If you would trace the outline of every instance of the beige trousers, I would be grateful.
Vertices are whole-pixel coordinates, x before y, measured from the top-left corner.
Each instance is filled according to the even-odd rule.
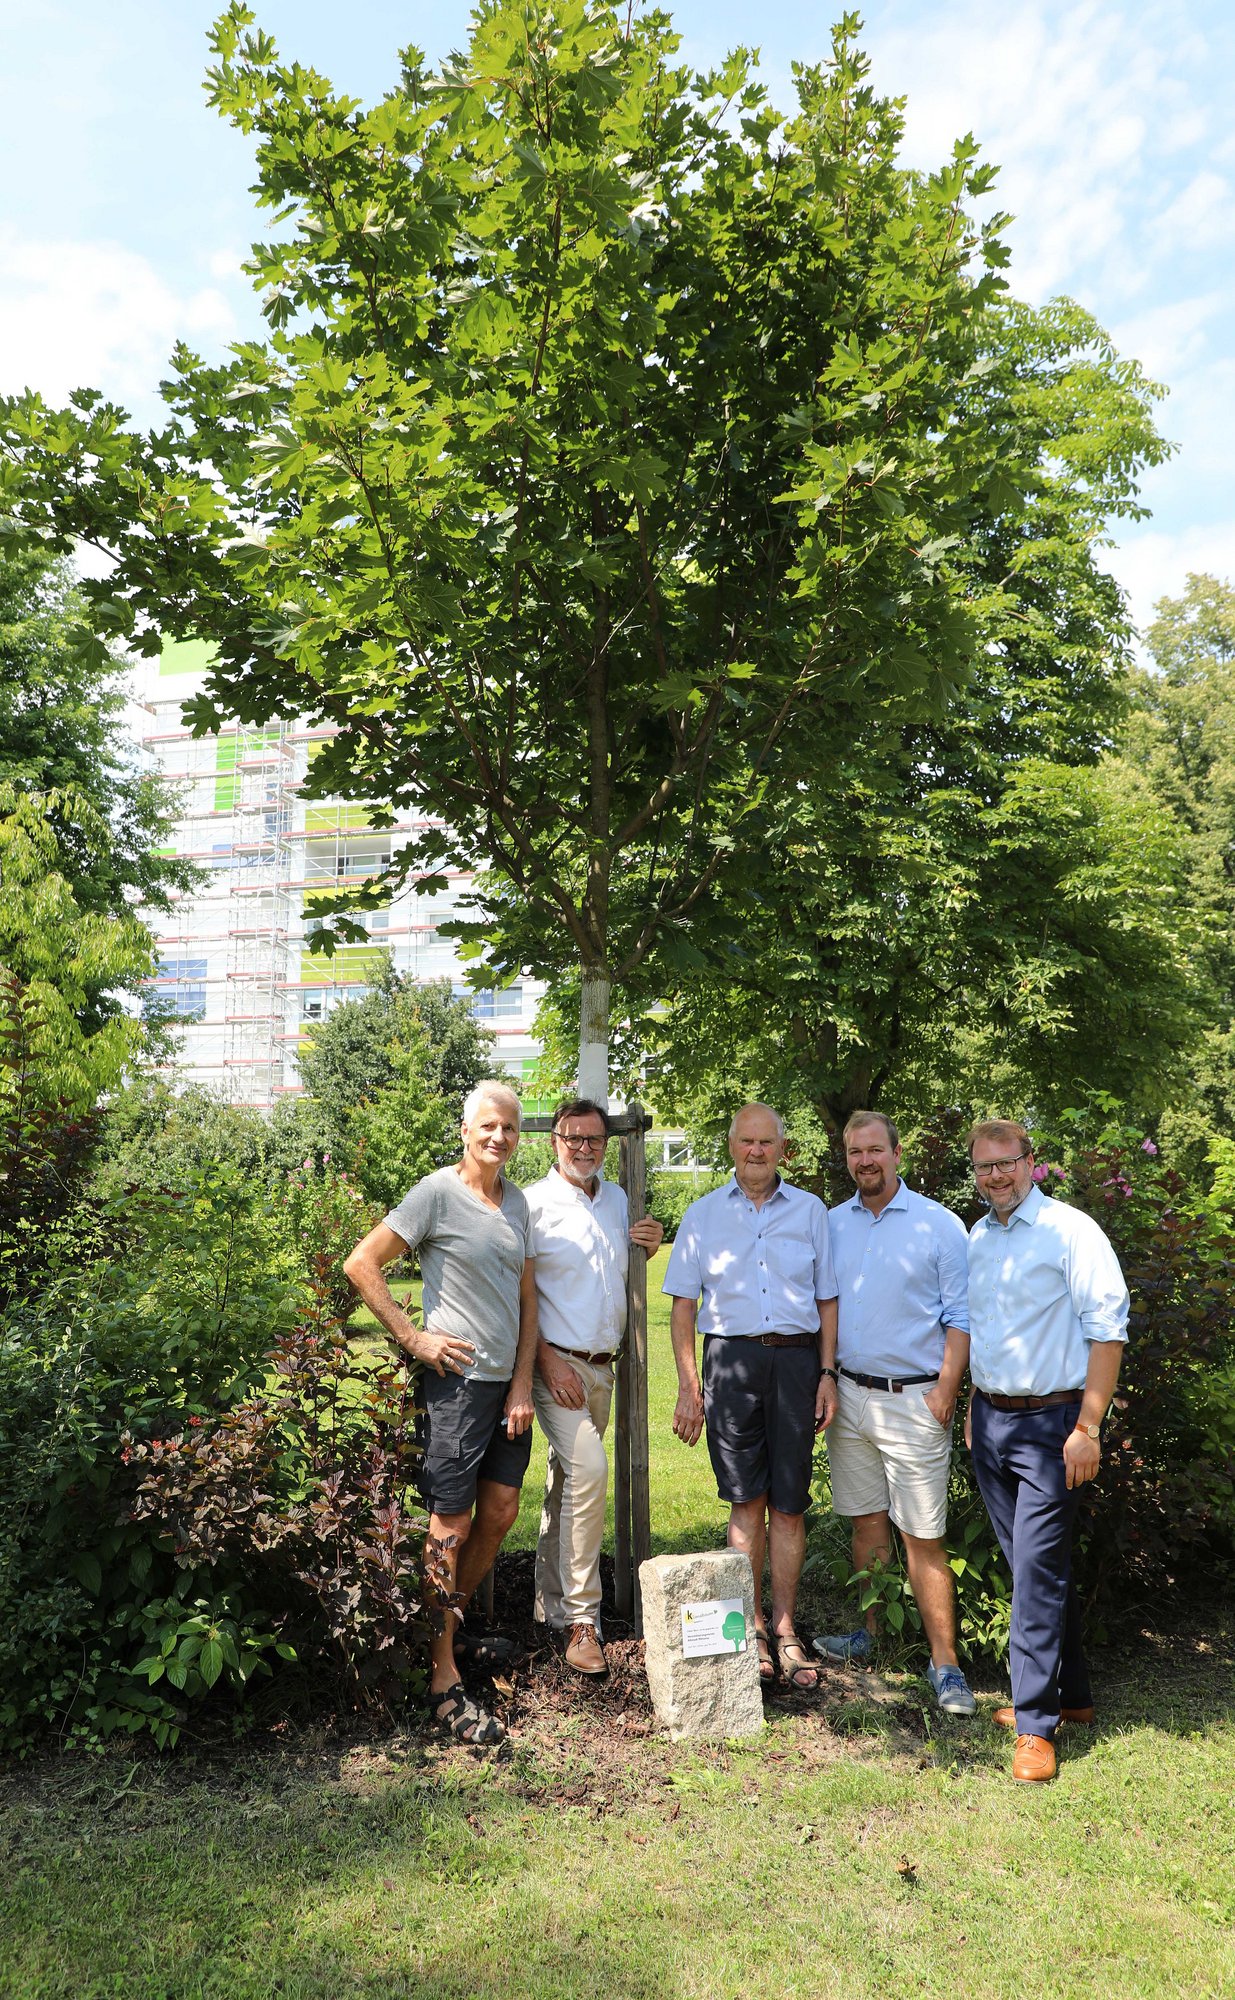
[[[555,1402],[538,1374],[533,1382],[535,1412],[549,1442],[546,1484],[535,1567],[535,1618],[561,1631],[579,1622],[591,1622],[600,1632],[600,1554],[604,1528],[609,1466],[602,1437],[608,1423],[613,1391],[613,1367],[567,1358],[585,1386],[585,1403],[582,1409],[566,1409]]]

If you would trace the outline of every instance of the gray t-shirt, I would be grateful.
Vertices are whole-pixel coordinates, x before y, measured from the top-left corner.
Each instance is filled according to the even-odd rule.
[[[527,1201],[520,1188],[502,1179],[500,1212],[491,1208],[467,1187],[453,1166],[426,1176],[385,1218],[386,1224],[418,1255],[423,1281],[423,1317],[425,1326],[472,1341],[476,1352],[468,1379],[505,1382],[512,1377],[519,1332],[520,1281],[525,1259],[534,1256],[534,1235]]]

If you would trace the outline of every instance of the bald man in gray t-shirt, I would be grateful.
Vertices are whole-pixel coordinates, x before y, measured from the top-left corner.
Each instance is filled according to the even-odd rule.
[[[461,1605],[431,1642],[430,1711],[440,1727],[460,1741],[485,1744],[501,1740],[505,1726],[465,1695],[456,1662],[455,1651],[492,1665],[503,1643],[461,1632],[462,1609],[491,1565],[516,1515],[531,1446],[532,1376],[537,1340],[532,1227],[526,1198],[500,1171],[518,1144],[520,1107],[509,1087],[492,1080],[473,1091],[464,1108],[462,1161],[424,1178],[354,1250],[344,1267],[359,1293],[403,1352],[423,1365],[427,1428],[422,1484],[430,1516],[430,1536],[440,1545],[447,1590],[456,1591]],[[418,1254],[423,1280],[423,1327],[417,1328],[391,1295],[383,1270],[410,1251]]]

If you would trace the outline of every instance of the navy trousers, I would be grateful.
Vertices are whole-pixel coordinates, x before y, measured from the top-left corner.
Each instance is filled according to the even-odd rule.
[[[1093,1701],[1088,1668],[1083,1649],[1080,1608],[1071,1580],[1071,1544],[1082,1489],[1067,1489],[1062,1445],[1076,1423],[1081,1399],[1079,1392],[1075,1401],[1038,1411],[1000,1411],[976,1393],[972,1399],[972,1455],[979,1488],[1012,1576],[1010,1664],[1017,1733],[1054,1739],[1061,1707],[1086,1707]]]

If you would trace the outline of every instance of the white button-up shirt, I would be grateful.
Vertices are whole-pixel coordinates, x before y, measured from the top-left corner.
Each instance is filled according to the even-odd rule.
[[[627,1320],[626,1280],[629,1260],[628,1202],[624,1189],[600,1176],[594,1199],[554,1169],[524,1190],[532,1218],[540,1335],[553,1347],[593,1352],[613,1352],[620,1346]]]
[[[937,1372],[942,1362],[946,1327],[968,1331],[966,1231],[959,1218],[940,1204],[899,1183],[893,1197],[876,1216],[857,1195],[829,1211],[833,1260],[839,1289],[838,1364],[859,1372],[892,1378]]]
[[[991,1212],[974,1225],[969,1238],[970,1371],[975,1387],[1001,1395],[1042,1395],[1084,1386],[1091,1341],[1126,1341],[1130,1299],[1114,1250],[1098,1224],[1081,1210],[1046,1196],[1034,1185],[1004,1225]]]
[[[816,1196],[782,1181],[759,1207],[746,1196],[733,1176],[726,1184],[689,1205],[676,1235],[662,1288],[669,1296],[703,1300],[696,1323],[701,1334],[748,1337],[764,1333],[819,1332],[818,1301],[837,1296],[830,1247],[827,1210]]]

